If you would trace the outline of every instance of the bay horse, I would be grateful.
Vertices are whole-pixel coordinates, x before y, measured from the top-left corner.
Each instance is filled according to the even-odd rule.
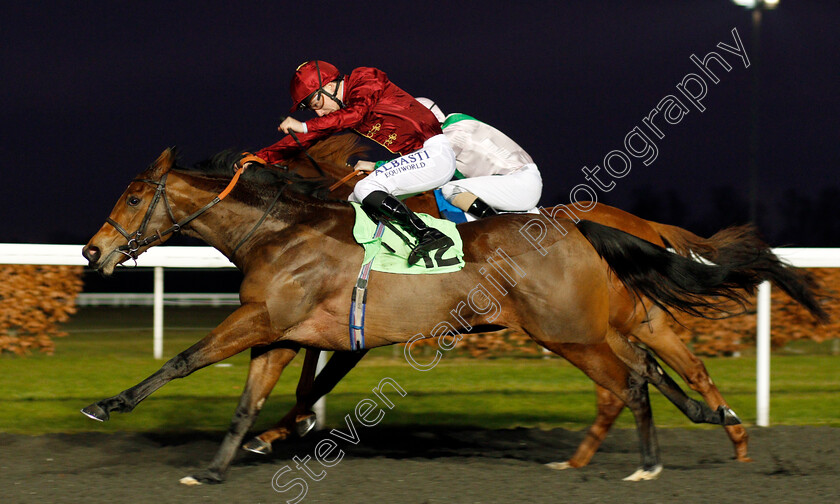
[[[686,396],[649,354],[628,341],[613,325],[614,294],[610,278],[614,275],[625,287],[622,293],[658,307],[696,313],[703,308],[725,312],[729,308],[709,296],[739,302],[761,282],[761,272],[778,261],[767,248],[754,251],[752,257],[719,258],[718,264],[700,264],[625,233],[590,221],[555,220],[566,232],[544,237],[540,251],[519,234],[532,216],[510,215],[460,225],[466,265],[460,272],[440,275],[385,275],[368,287],[367,348],[409,341],[416,333],[457,336],[460,331],[504,327],[526,334],[544,347],[566,358],[599,384],[620,398],[633,412],[640,441],[641,466],[630,478],[636,480],[653,479],[662,469],[646,385],[652,383],[693,421],[721,424],[740,422],[728,408],[713,409]],[[207,469],[181,481],[185,483],[221,482],[237,450],[282,371],[302,347],[346,352],[352,349],[347,334],[349,308],[348,295],[364,254],[350,234],[355,214],[349,203],[318,199],[312,183],[292,174],[270,169],[251,169],[233,174],[228,162],[201,171],[177,169],[173,152],[168,148],[151,166],[130,183],[102,227],[82,250],[91,267],[108,277],[116,267],[180,232],[200,239],[224,253],[245,275],[240,290],[241,306],[199,342],[170,359],[159,370],[133,387],[83,408],[82,413],[101,422],[109,419],[111,412],[127,412],[168,382],[250,348],[251,360],[247,382],[223,442]],[[505,262],[503,284],[482,265],[487,259]],[[448,322],[454,312],[459,328]],[[212,173],[212,168],[226,169],[224,174]]]
[[[750,254],[752,250],[766,247],[748,226],[728,228],[709,238],[702,238],[680,227],[649,221],[608,205],[592,202],[582,202],[571,206],[545,209],[549,215],[562,214],[573,219],[583,216],[588,220],[616,228],[660,246],[667,246],[680,255],[700,257],[714,262],[720,254]],[[673,369],[713,408],[730,407],[709,375],[702,361],[691,352],[676,333],[681,327],[659,307],[653,306],[642,312],[634,310],[634,298],[627,296],[617,298],[618,303],[624,299],[626,305],[619,310],[627,314],[626,321],[618,328],[622,334],[633,337],[642,342]],[[364,353],[336,354],[314,383],[319,350],[308,348],[297,392],[297,403],[275,426],[252,439],[242,447],[256,453],[270,453],[273,441],[285,439],[293,433],[303,435],[315,426],[315,417],[311,410],[315,402],[330,390],[360,360]],[[334,179],[345,179],[349,169],[348,159],[365,154],[353,135],[335,135],[314,146],[311,153],[321,169],[317,171],[310,161],[301,156],[293,165],[298,173],[313,177],[320,175],[319,171]],[[577,450],[568,461],[551,464],[555,468],[583,467],[589,462],[624,407],[620,399],[596,383],[597,416]],[[778,264],[764,273],[764,279],[771,281],[808,309],[817,319],[824,320],[826,315],[808,292],[797,289],[800,279],[813,286],[808,277]],[[737,461],[748,462],[748,434],[741,424],[723,426],[732,443]],[[407,199],[407,203],[414,211],[436,214],[434,198],[430,192]],[[345,199],[359,178],[351,178],[338,187],[334,195]],[[623,285],[613,277],[613,289],[623,291]]]

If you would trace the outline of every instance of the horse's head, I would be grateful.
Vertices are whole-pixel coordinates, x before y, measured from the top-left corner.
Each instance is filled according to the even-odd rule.
[[[173,224],[165,191],[166,178],[175,161],[174,149],[166,149],[150,167],[131,182],[116,204],[105,223],[83,249],[83,255],[89,262],[90,267],[95,269],[105,276],[110,276],[117,265],[129,259],[134,259],[151,246],[166,241],[171,235],[162,235],[158,230]]]

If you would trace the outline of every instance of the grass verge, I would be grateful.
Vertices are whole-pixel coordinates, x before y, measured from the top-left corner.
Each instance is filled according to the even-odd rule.
[[[248,364],[247,354],[234,356],[219,366],[211,366],[163,387],[129,414],[114,414],[109,422],[97,423],[78,413],[80,408],[132,386],[156,370],[163,362],[151,358],[151,311],[136,308],[84,310],[66,326],[72,335],[57,342],[54,356],[34,355],[27,358],[0,356],[0,432],[36,435],[55,432],[81,432],[210,430],[225,431],[245,382]],[[374,350],[327,399],[327,425],[339,426],[360,400],[373,396],[372,390],[385,377],[393,378],[408,394],[402,398],[391,394],[396,406],[387,411],[382,424],[472,426],[486,428],[530,427],[584,429],[595,416],[594,385],[579,371],[560,358],[506,358],[479,360],[446,355],[434,369],[425,373],[414,370],[391,348]],[[838,357],[827,355],[776,355],[772,360],[771,423],[775,424],[840,426],[840,370]],[[755,359],[750,357],[705,359],[706,365],[723,394],[747,425],[755,423]],[[166,359],[192,344],[226,316],[225,309],[167,309]],[[302,359],[298,357],[286,371],[266,405],[255,429],[269,426],[291,406]],[[695,427],[657,392],[651,391],[656,424],[661,427]],[[632,416],[625,411],[617,423],[618,427],[633,427]]]

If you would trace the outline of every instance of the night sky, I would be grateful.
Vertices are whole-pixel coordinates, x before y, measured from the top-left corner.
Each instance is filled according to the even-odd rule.
[[[288,82],[296,65],[308,59],[327,59],[346,73],[359,66],[377,66],[409,94],[434,98],[446,112],[466,112],[503,130],[529,151],[544,175],[543,205],[569,202],[571,188],[586,182],[581,168],[601,166],[607,153],[624,147],[624,137],[637,126],[653,138],[659,155],[648,167],[637,157],[622,179],[599,174],[616,185],[610,192],[596,191],[600,201],[703,233],[748,220],[749,148],[752,97],[758,82],[760,141],[759,226],[771,240],[808,245],[840,246],[839,234],[813,230],[838,229],[840,138],[840,39],[836,31],[840,1],[781,1],[778,9],[764,12],[759,47],[755,47],[750,12],[726,0],[666,1],[446,2],[444,8],[421,2],[20,2],[2,7],[0,159],[5,163],[0,206],[0,242],[83,243],[97,230],[130,180],[169,146],[179,146],[183,164],[194,163],[226,148],[255,150],[279,139],[276,126],[289,107]],[[711,63],[720,83],[704,79],[708,87],[702,113],[692,106],[676,125],[659,122],[664,138],[655,138],[642,122],[668,94],[683,99],[676,86],[689,73],[703,74],[689,57],[705,55],[716,50],[733,67],[729,73]],[[732,30],[736,28],[752,66],[716,46],[720,42],[734,46]]]

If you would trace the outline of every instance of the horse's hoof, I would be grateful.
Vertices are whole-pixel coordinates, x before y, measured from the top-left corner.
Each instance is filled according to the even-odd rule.
[[[179,480],[180,483],[189,486],[195,486],[205,484],[218,484],[223,482],[223,478],[219,474],[208,470],[206,470],[194,475],[184,477]]]
[[[738,425],[742,423],[741,419],[737,415],[732,409],[721,405],[717,410],[720,416],[722,425]]]
[[[662,464],[658,464],[650,469],[639,468],[639,469],[629,476],[623,479],[625,481],[644,481],[657,479],[663,468]]]
[[[245,443],[242,447],[243,449],[251,452],[266,455],[272,453],[272,448],[271,443],[266,442],[258,437],[256,437]]]
[[[567,461],[563,461],[565,462],[554,462],[545,464],[545,466],[551,469],[559,470],[563,470],[573,468],[573,466]]]
[[[314,413],[310,415],[296,421],[296,431],[299,437],[303,437],[313,430],[316,426],[317,422],[317,418]]]
[[[97,421],[103,422],[109,420],[110,416],[108,412],[102,408],[96,403],[94,403],[80,410],[81,413],[90,418]]]

